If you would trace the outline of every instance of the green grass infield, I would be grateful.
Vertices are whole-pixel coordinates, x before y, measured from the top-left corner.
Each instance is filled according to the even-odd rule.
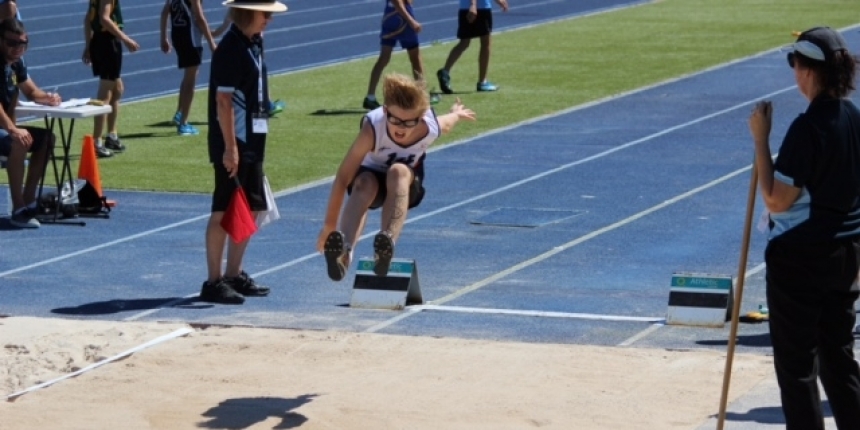
[[[501,87],[496,93],[475,93],[478,45],[471,46],[452,71],[452,86],[466,106],[477,112],[478,122],[460,122],[454,131],[437,142],[439,146],[504,126],[652,84],[792,43],[791,32],[819,25],[841,28],[855,24],[860,16],[860,2],[853,0],[668,0],[550,23],[539,26],[494,34],[490,79]],[[279,190],[333,175],[357,132],[364,111],[361,106],[374,57],[270,78],[271,96],[287,101],[287,109],[270,122],[265,169],[274,189]],[[118,156],[98,161],[103,188],[188,192],[210,192],[213,179],[206,148],[206,90],[197,91],[190,121],[202,131],[199,136],[179,137],[170,121],[175,110],[176,95],[124,105],[120,117],[120,136],[128,149]],[[454,42],[425,44],[421,49],[430,87],[436,86],[435,71],[442,65]],[[411,73],[407,59],[399,50],[385,72]],[[446,113],[456,95],[445,95],[435,110]],[[76,128],[76,140],[91,130],[91,121],[80,121]],[[81,144],[73,144],[73,169],[76,173]],[[179,72],[164,77],[178,82],[181,77]]]

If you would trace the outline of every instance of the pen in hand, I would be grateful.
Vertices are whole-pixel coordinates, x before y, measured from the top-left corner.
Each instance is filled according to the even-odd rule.
[[[61,99],[58,93],[58,88],[59,87],[55,86],[44,90],[48,99],[42,104],[52,106],[57,106],[61,103]]]

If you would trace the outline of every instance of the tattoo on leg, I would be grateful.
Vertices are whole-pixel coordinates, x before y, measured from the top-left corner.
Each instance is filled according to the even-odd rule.
[[[387,227],[387,231],[396,237],[400,231],[404,222],[405,217],[408,204],[408,193],[402,194],[398,193],[395,197],[392,217]]]

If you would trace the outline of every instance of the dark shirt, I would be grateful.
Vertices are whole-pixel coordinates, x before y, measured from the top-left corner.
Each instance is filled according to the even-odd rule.
[[[860,235],[860,110],[849,100],[832,98],[823,94],[812,101],[805,112],[797,117],[790,126],[780,149],[775,165],[775,178],[802,190],[799,199],[785,212],[771,215],[773,226],[771,237],[794,242],[813,243]]]
[[[102,28],[101,22],[99,15],[101,0],[89,0],[89,5],[87,15],[87,19],[93,32],[97,33],[107,31]],[[111,13],[110,14],[110,19],[121,29],[124,27],[120,4],[119,0],[110,0],[111,5],[110,6]]]
[[[267,78],[264,60],[262,38],[256,34],[252,40],[248,38],[233,24],[230,29],[223,37],[212,56],[209,85],[208,114],[209,128],[208,141],[210,161],[214,163],[222,163],[225,145],[224,138],[218,121],[216,96],[219,90],[232,92],[232,103],[234,111],[234,127],[241,162],[251,163],[264,161],[266,133],[253,133],[252,122],[255,116],[267,116],[269,103]],[[258,87],[262,76],[262,104],[259,99]]]
[[[0,95],[0,104],[9,118],[14,119],[14,109],[17,103],[19,96],[19,84],[25,82],[28,78],[27,68],[23,58],[11,64],[5,64],[4,69],[4,89]]]

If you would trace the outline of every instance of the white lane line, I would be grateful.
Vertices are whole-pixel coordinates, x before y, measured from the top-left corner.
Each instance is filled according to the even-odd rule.
[[[529,310],[504,309],[494,308],[476,308],[456,306],[422,305],[417,305],[410,308],[419,311],[434,311],[468,313],[510,315],[536,317],[577,319],[628,322],[641,322],[656,323],[665,321],[665,318],[649,317],[623,316],[608,315],[585,313],[575,313]]]
[[[194,329],[187,327],[178,329],[171,333],[162,336],[127,350],[116,355],[97,362],[73,372],[14,393],[7,395],[6,400],[10,402],[25,394],[47,387],[63,380],[78,376],[89,371],[109,363],[113,362],[131,355],[137,352],[163,342],[194,332]]]
[[[551,257],[573,247],[606,233],[631,223],[664,208],[735,177],[751,169],[751,164],[700,186],[678,195],[666,201],[599,229],[593,231],[536,256],[517,264],[461,289],[439,299],[428,302],[428,304],[437,305],[443,304],[479,289],[519,271]],[[375,332],[416,313],[418,311],[400,315],[369,328],[366,332]]]
[[[85,254],[133,240],[163,231],[178,227],[205,219],[211,215],[206,214],[160,227],[101,244],[70,253],[58,256],[50,259],[44,260],[28,265],[5,271],[0,273],[0,278],[13,274],[50,264],[56,262],[66,260],[81,255]]]

